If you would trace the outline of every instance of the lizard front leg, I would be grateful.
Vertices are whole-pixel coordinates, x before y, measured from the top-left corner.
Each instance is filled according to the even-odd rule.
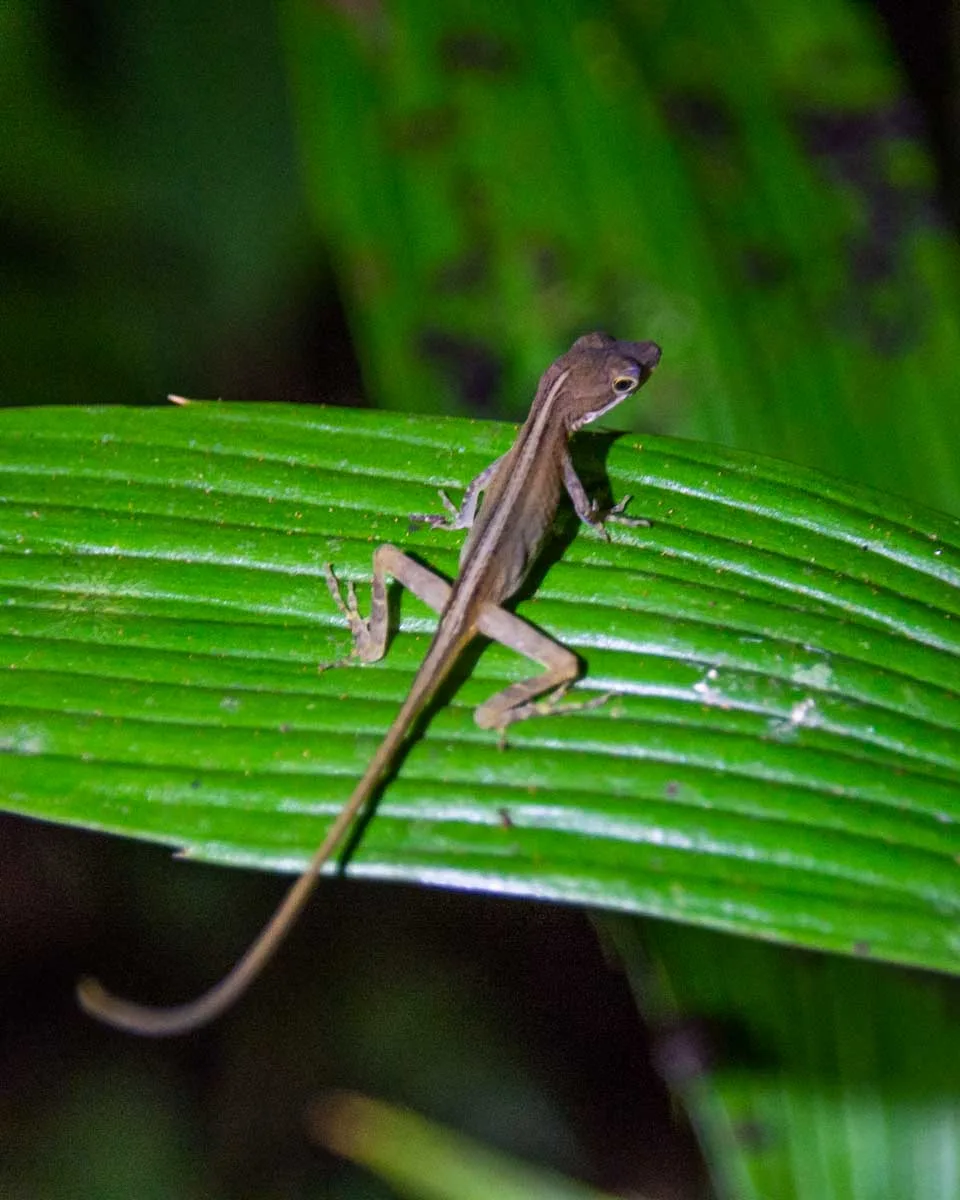
[[[603,525],[607,522],[617,523],[637,527],[649,527],[651,523],[648,519],[627,517],[622,514],[631,497],[627,496],[607,510],[602,510],[595,499],[589,498],[574,468],[569,452],[565,452],[563,466],[563,481],[578,516],[583,522],[596,529],[604,540],[609,540]]]
[[[411,520],[435,528],[451,531],[471,528],[475,518],[480,495],[503,460],[505,455],[497,459],[475,477],[466,488],[463,499],[459,508],[451,501],[443,489],[439,489],[439,495],[447,513],[446,517],[436,514],[411,514]]]

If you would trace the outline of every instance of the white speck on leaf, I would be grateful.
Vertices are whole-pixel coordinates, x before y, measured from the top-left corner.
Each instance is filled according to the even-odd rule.
[[[795,683],[816,688],[828,688],[832,683],[832,671],[829,665],[825,663],[817,663],[811,666],[796,666],[791,672],[791,677]]]
[[[790,710],[789,719],[790,724],[796,726],[816,724],[816,702],[811,696],[806,698],[794,704]]]
[[[33,756],[43,754],[46,748],[46,743],[42,732],[33,727],[26,725],[16,725],[0,732],[0,752],[10,753]]]
[[[711,668],[706,674],[705,678],[693,684],[692,689],[701,699],[705,704],[721,704],[724,698],[721,689],[712,685],[718,677],[717,668]]]

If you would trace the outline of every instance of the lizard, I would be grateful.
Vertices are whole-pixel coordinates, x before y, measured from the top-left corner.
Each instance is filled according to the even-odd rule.
[[[605,521],[642,525],[650,522],[623,515],[629,496],[605,511],[587,495],[571,461],[568,440],[575,432],[621,403],[647,381],[662,355],[657,343],[621,341],[601,332],[580,336],[542,375],[529,413],[510,450],[481,472],[468,486],[459,509],[441,492],[446,515],[415,515],[413,520],[446,530],[469,529],[453,584],[390,544],[380,545],[374,553],[370,619],[361,618],[352,582],[344,599],[329,563],[324,568],[327,585],[352,634],[355,654],[364,662],[378,661],[386,652],[388,629],[387,577],[394,579],[439,613],[438,626],[404,701],[360,779],[310,861],[246,952],[220,981],[194,1001],[167,1008],[142,1005],[113,996],[95,980],[87,978],[78,984],[78,1000],[85,1011],[112,1026],[150,1036],[168,1036],[188,1032],[217,1017],[239,997],[270,959],[317,885],[323,866],[339,851],[361,813],[374,801],[420,717],[470,641],[479,635],[495,640],[541,664],[542,674],[512,684],[476,708],[474,716],[480,728],[504,731],[510,723],[552,709],[581,672],[577,655],[502,606],[519,590],[549,533],[564,488],[579,518],[606,538]]]

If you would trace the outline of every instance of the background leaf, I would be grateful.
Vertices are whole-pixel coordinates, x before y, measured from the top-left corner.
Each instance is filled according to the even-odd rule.
[[[800,944],[952,970],[958,969],[960,706],[956,691],[959,523],[781,464],[659,439],[610,447],[608,466],[614,493],[634,492],[633,511],[651,514],[652,529],[619,530],[613,543],[580,533],[520,611],[584,655],[587,694],[616,693],[603,709],[526,723],[511,732],[508,753],[475,727],[468,708],[529,666],[493,646],[411,752],[360,842],[349,869],[358,873],[623,908]],[[437,484],[460,487],[509,445],[512,430],[494,425],[270,406],[192,405],[180,410],[9,411],[3,415],[4,618],[8,673],[3,699],[4,804],[12,810],[165,841],[197,858],[293,870],[305,861],[326,818],[338,810],[407,689],[433,620],[405,599],[402,635],[379,666],[316,670],[347,655],[348,640],[322,581],[322,563],[332,561],[345,579],[366,576],[371,546],[391,537],[453,574],[457,549],[449,534],[407,531],[406,513],[431,509]]]
[[[833,1],[676,5],[540,0],[478,13],[467,0],[438,9],[427,0],[404,0],[383,12],[289,0],[283,8],[309,202],[335,253],[367,385],[390,408],[441,411],[453,385],[462,409],[521,417],[528,381],[587,328],[608,328],[658,340],[671,369],[659,381],[649,418],[658,430],[771,453],[958,510],[960,475],[951,447],[960,440],[960,411],[954,365],[960,352],[958,258],[955,240],[940,214],[923,130],[875,17],[866,6]]]
[[[482,1200],[494,1193],[506,1200],[614,1200],[595,1190],[496,1153],[415,1114],[355,1094],[343,1093],[329,1096],[316,1105],[310,1119],[315,1138],[394,1182],[403,1194],[433,1200]]]
[[[660,1070],[693,1119],[711,1166],[718,1195],[754,1200],[774,1196],[781,1200],[895,1200],[906,1195],[948,1200],[957,1193],[960,1115],[956,1103],[958,1075],[953,999],[934,977],[836,957],[798,952],[743,939],[724,939],[722,956],[716,953],[717,939],[707,931],[673,925],[632,922],[606,914],[599,926],[616,947],[654,1034]]]

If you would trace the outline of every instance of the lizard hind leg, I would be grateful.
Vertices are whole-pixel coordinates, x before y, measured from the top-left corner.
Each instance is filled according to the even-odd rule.
[[[381,571],[378,576],[375,554],[375,572],[372,586],[371,617],[363,618],[360,614],[353,580],[347,582],[345,600],[339,583],[330,564],[324,563],[323,568],[328,589],[335,604],[347,623],[353,639],[353,653],[364,662],[376,662],[385,654],[388,621],[387,610],[386,582]]]
[[[474,713],[476,723],[482,728],[504,731],[509,725],[521,720],[555,711],[567,711],[580,705],[558,707],[558,703],[579,675],[582,664],[575,654],[506,609],[490,605],[481,614],[477,627],[481,633],[541,664],[545,669],[542,674],[511,684],[479,706]],[[542,700],[537,700],[546,693],[553,693]]]
[[[435,611],[441,611],[449,598],[451,588],[449,583],[390,544],[383,544],[376,549],[373,556],[373,575],[371,583],[371,610],[369,618],[363,618],[360,614],[353,582],[347,582],[345,600],[331,565],[324,564],[324,574],[331,597],[348,624],[353,640],[354,653],[364,663],[378,662],[386,652],[389,628],[389,614],[387,590],[387,577],[393,578]]]
[[[378,772],[382,769],[382,760],[376,758],[329,829],[306,869],[291,886],[281,904],[236,964],[217,984],[194,1001],[171,1007],[145,1006],[113,995],[94,979],[81,980],[77,990],[81,1007],[94,1017],[117,1028],[147,1036],[166,1037],[193,1031],[220,1015],[246,990],[276,951],[315,888],[321,870],[349,832],[363,804],[367,802]],[[358,655],[367,662],[381,657],[386,645],[387,626],[386,575],[392,576],[416,593],[424,602],[440,610],[451,593],[450,584],[387,544],[375,551],[372,607],[369,621],[360,616],[354,589],[348,585],[345,600],[330,566],[323,567],[327,583],[335,603],[349,623]]]

